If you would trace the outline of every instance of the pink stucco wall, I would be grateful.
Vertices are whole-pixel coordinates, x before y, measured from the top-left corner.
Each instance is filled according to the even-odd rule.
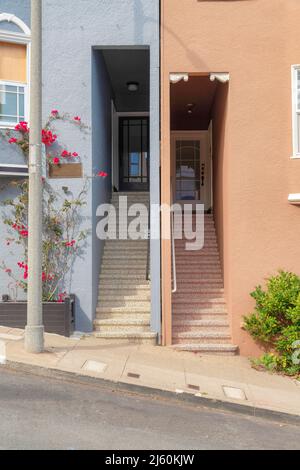
[[[162,0],[162,94],[162,158],[165,162],[170,158],[169,143],[169,72],[207,73],[212,72],[230,72],[230,80],[226,116],[226,128],[223,137],[224,149],[219,149],[217,157],[219,166],[214,177],[215,210],[219,241],[223,260],[226,295],[232,322],[233,341],[239,345],[241,353],[245,355],[259,353],[258,349],[241,327],[242,316],[254,308],[249,293],[257,283],[264,283],[264,278],[280,268],[300,273],[300,207],[288,205],[288,193],[300,192],[300,160],[291,160],[292,150],[291,89],[291,65],[300,63],[300,43],[299,38],[300,0],[199,1],[195,0]],[[162,170],[168,171],[168,166],[162,164]]]

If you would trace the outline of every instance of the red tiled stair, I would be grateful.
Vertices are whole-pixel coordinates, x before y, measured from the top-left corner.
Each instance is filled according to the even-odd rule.
[[[237,347],[233,345],[229,325],[227,308],[224,296],[223,281],[213,215],[205,215],[205,240],[203,249],[199,251],[185,251],[185,240],[175,240],[177,283],[177,292],[173,294],[172,303],[173,317],[173,348],[204,354],[233,355],[237,353]]]

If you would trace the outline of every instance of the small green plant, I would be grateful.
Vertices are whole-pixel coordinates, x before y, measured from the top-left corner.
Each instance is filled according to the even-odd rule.
[[[266,353],[257,361],[255,361],[255,365],[260,365],[270,370],[280,371],[290,375],[300,375],[300,369],[300,277],[293,273],[281,271],[278,274],[268,279],[265,291],[261,286],[257,286],[255,290],[250,294],[256,302],[255,311],[244,318],[245,324],[245,328],[255,340],[262,344],[266,348]]]

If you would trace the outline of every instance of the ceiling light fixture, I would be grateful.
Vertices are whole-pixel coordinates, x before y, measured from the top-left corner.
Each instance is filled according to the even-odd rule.
[[[139,88],[139,83],[137,82],[128,82],[127,84],[127,88],[129,92],[137,92]]]

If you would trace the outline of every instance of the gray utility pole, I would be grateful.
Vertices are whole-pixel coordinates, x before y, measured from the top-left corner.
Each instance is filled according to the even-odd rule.
[[[31,0],[31,30],[32,34],[31,47],[30,90],[30,139],[29,162],[29,205],[28,226],[29,230],[28,245],[28,298],[27,325],[25,331],[25,347],[28,352],[35,353],[41,353],[44,349],[44,333],[42,309],[42,179],[42,166],[41,162],[42,154],[41,134],[42,124],[41,102],[42,86],[42,29],[41,25],[42,17],[42,0]]]

